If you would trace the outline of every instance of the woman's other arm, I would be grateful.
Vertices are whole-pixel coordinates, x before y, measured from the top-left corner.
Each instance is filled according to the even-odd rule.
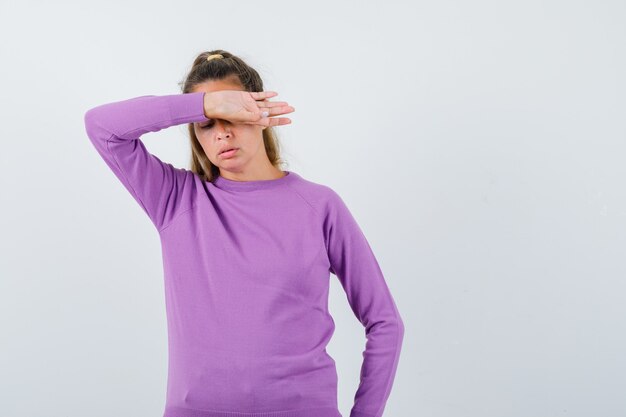
[[[345,291],[352,311],[365,328],[365,333],[367,338],[360,375],[360,382],[354,398],[354,403],[349,417],[382,417],[386,402],[390,394],[399,360],[404,332],[404,325],[379,265],[369,244],[361,229],[344,202],[338,194],[333,191],[331,201],[328,207],[324,228],[331,268],[330,272],[336,275]]]

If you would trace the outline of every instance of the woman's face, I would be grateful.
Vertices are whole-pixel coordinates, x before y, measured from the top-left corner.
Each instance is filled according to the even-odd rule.
[[[265,126],[235,123],[220,119],[210,119],[206,121],[193,123],[196,136],[209,160],[220,169],[240,173],[254,164],[266,164],[268,159],[265,150],[262,133]],[[235,77],[222,80],[210,80],[195,86],[191,92],[209,92],[221,90],[245,90],[238,82]],[[234,152],[219,154],[223,149],[232,147],[237,148]]]

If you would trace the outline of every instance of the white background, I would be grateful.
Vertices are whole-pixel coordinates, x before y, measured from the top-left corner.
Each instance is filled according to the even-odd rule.
[[[291,169],[307,179],[331,186],[344,198],[375,251],[405,324],[405,337],[395,382],[385,410],[385,417],[477,417],[626,416],[626,283],[626,123],[626,4],[621,1],[384,1],[250,2],[176,1],[38,2],[1,0],[0,5],[1,150],[0,155],[0,409],[3,417],[161,416],[164,406],[167,365],[167,343],[160,242],[148,218],[103,162],[87,138],[83,123],[84,112],[99,104],[149,94],[173,94],[198,52],[221,48],[240,56],[260,72],[266,87],[296,108],[290,125],[276,128]],[[347,417],[357,387],[365,332],[350,310],[341,286],[332,276],[330,308],[338,327],[328,350],[338,363],[340,411]],[[150,151],[177,166],[188,167],[189,146],[183,125],[142,137]]]

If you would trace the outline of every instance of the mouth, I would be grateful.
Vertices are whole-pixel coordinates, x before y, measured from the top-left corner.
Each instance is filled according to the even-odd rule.
[[[235,153],[235,151],[239,149],[240,148],[233,147],[229,147],[225,149],[221,151],[220,151],[218,155],[230,156],[231,155]]]

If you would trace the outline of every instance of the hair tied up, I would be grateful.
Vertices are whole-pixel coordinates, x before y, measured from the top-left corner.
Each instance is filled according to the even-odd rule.
[[[224,58],[224,56],[220,54],[212,54],[208,56],[207,56],[206,60],[209,61],[211,61],[213,59],[220,59]]]

